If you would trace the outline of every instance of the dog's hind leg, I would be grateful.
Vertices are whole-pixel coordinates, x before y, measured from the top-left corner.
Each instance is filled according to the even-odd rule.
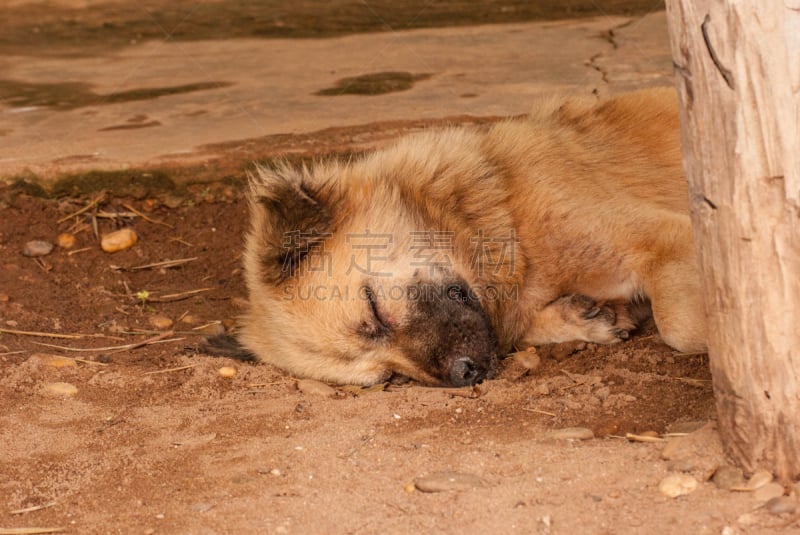
[[[707,351],[707,343],[706,320],[699,277],[696,265],[691,260],[682,260],[668,262],[655,268],[644,279],[644,288],[652,303],[653,317],[663,342],[680,351],[689,352]]]
[[[692,238],[692,231],[688,218],[681,218],[659,224],[658,240],[652,245],[650,253],[636,270],[641,281],[644,292],[651,301],[654,319],[660,335],[665,343],[678,350],[686,352],[705,351],[707,347],[706,321],[699,270]]]

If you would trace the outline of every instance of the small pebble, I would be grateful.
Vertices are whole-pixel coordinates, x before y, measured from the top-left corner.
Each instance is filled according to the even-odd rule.
[[[594,434],[591,429],[579,427],[569,427],[548,432],[545,436],[545,438],[555,440],[588,440],[594,438]]]
[[[243,310],[249,308],[249,302],[247,299],[240,297],[233,297],[230,302],[234,308]]]
[[[223,366],[218,369],[218,373],[221,377],[226,378],[231,378],[235,376],[237,372],[235,368],[227,366]]]
[[[301,392],[308,395],[314,395],[324,397],[330,397],[335,396],[336,390],[332,387],[322,382],[310,379],[302,379],[297,381],[296,387]]]
[[[186,314],[180,318],[180,322],[185,324],[189,324],[189,325],[198,323],[198,321],[194,316],[190,314]]]
[[[278,477],[282,475],[280,470],[277,468],[273,468],[269,473],[273,476]]]
[[[409,483],[404,486],[405,493],[406,492],[410,494],[414,493],[416,490],[416,488],[414,484],[413,483]]]
[[[594,396],[603,401],[607,399],[611,393],[611,389],[607,386],[603,386],[598,388],[594,391]]]
[[[753,498],[759,502],[767,502],[770,500],[784,495],[784,487],[780,484],[776,482],[770,482],[761,487],[753,492]]]
[[[743,474],[740,468],[728,465],[721,465],[716,471],[712,477],[712,480],[717,487],[723,490],[729,490],[734,487],[740,487],[743,483]]]
[[[56,356],[52,356],[46,363],[46,365],[57,368],[68,367],[76,367],[77,365],[75,360],[64,357]]]
[[[703,480],[709,480],[724,461],[724,455],[720,438],[718,433],[712,425],[707,425],[685,436],[669,437],[661,453],[661,458],[668,461],[677,469],[684,470],[689,469],[694,472]],[[695,472],[702,472],[701,476]]]
[[[513,381],[518,380],[533,370],[537,369],[541,364],[541,359],[537,354],[535,348],[530,348],[524,351],[520,351],[513,354],[506,358],[503,362],[501,377]]]
[[[45,388],[47,392],[52,394],[66,396],[73,396],[77,394],[78,390],[75,386],[69,383],[61,382],[48,383]]]
[[[203,513],[208,512],[216,506],[214,504],[205,502],[199,502],[191,505],[191,510],[196,512]]]
[[[756,470],[745,485],[748,490],[756,490],[773,481],[773,477],[772,473],[764,469]]]
[[[172,209],[180,207],[185,201],[184,197],[172,194],[168,194],[162,198],[163,204],[169,208],[173,208]]]
[[[222,189],[221,195],[222,199],[228,202],[230,202],[238,198],[237,190],[230,186],[228,186]]]
[[[737,518],[737,523],[743,526],[751,526],[757,524],[758,520],[754,514],[750,513],[744,513]]]
[[[56,239],[56,243],[60,248],[65,249],[70,249],[74,247],[76,240],[75,236],[70,233],[60,233]]]
[[[430,493],[447,491],[462,490],[467,490],[483,486],[481,478],[473,474],[454,472],[438,472],[415,479],[414,485],[417,490]]]
[[[47,255],[51,253],[54,247],[52,243],[42,240],[33,240],[28,242],[24,245],[23,252],[24,255],[30,257],[38,257]]]
[[[687,474],[671,474],[664,478],[659,484],[659,489],[662,494],[670,498],[674,498],[691,493],[697,489],[699,484],[695,478]]]
[[[157,209],[160,203],[159,203],[158,199],[152,198],[148,198],[143,201],[141,205],[144,211],[150,213]]]
[[[149,317],[149,321],[151,325],[155,328],[159,330],[167,330],[173,326],[173,320],[165,316],[159,315],[154,315]]]
[[[764,506],[767,511],[773,515],[790,514],[795,514],[798,507],[797,499],[787,496],[780,496],[768,500]]]
[[[0,293],[0,302],[7,302],[11,299],[10,298],[8,294]]]
[[[129,248],[136,244],[138,240],[138,236],[134,230],[130,228],[123,228],[103,235],[101,239],[101,247],[104,252],[112,253]]]

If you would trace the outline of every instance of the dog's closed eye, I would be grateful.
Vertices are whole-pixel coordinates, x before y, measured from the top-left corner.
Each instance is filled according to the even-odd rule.
[[[358,330],[361,335],[372,340],[381,340],[387,338],[391,331],[391,327],[381,312],[375,293],[370,286],[363,286],[361,292],[361,294],[367,302],[370,314],[370,318],[362,323]]]

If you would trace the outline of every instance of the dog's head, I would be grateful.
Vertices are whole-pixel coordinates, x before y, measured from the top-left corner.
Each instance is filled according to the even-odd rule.
[[[433,227],[401,191],[371,177],[355,176],[350,166],[328,163],[311,170],[282,167],[259,170],[251,180],[249,199],[252,225],[247,240],[244,264],[251,308],[242,322],[239,340],[260,359],[297,375],[340,383],[368,385],[388,380],[394,373],[429,384],[455,387],[474,384],[492,375],[497,365],[495,336],[478,291],[452,234]]]

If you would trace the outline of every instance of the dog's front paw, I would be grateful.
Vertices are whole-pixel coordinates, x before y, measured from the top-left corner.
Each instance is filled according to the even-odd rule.
[[[563,311],[566,320],[573,323],[583,331],[581,339],[592,342],[608,344],[626,340],[630,337],[630,333],[636,326],[628,311],[624,302],[618,301],[599,302],[585,295],[576,294],[562,298]]]

